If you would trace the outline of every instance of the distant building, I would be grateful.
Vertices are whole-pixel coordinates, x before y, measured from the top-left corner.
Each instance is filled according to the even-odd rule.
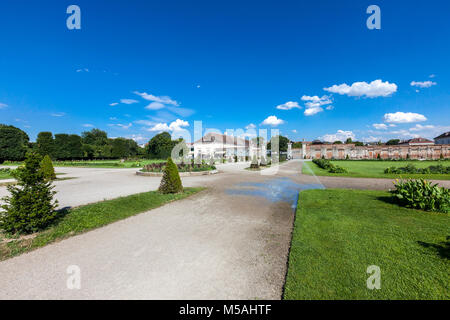
[[[417,138],[410,139],[408,140],[402,141],[398,144],[401,146],[423,146],[434,145],[434,142],[430,140],[423,138],[419,137]]]
[[[434,137],[435,144],[440,144],[438,145],[446,144],[450,144],[450,132],[446,132],[435,138]]]
[[[230,159],[236,156],[242,161],[247,157],[266,155],[266,147],[264,143],[262,147],[257,147],[253,141],[230,135],[225,135],[212,132],[207,134],[193,143],[186,144],[191,148],[191,155],[195,158],[199,157],[205,159],[216,158],[214,159],[223,158]]]

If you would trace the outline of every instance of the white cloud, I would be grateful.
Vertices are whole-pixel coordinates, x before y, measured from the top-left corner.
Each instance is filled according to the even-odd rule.
[[[131,104],[138,103],[138,101],[133,99],[121,99],[120,102],[124,104],[130,105]]]
[[[324,111],[322,107],[316,106],[312,107],[309,107],[304,111],[304,115],[307,116],[311,116],[321,112]]]
[[[384,118],[385,122],[390,123],[409,123],[425,121],[428,119],[423,115],[415,113],[407,112],[408,113],[401,112],[397,112],[395,113],[388,113],[384,115]]]
[[[195,110],[186,108],[176,107],[171,106],[167,107],[169,111],[170,111],[181,117],[188,117],[195,113]]]
[[[169,125],[168,127],[167,123],[159,123],[153,126],[153,127],[148,129],[148,131],[169,131]]]
[[[419,82],[413,81],[409,84],[412,86],[413,86],[421,88],[428,88],[434,85],[437,85],[437,83],[432,81],[427,81]]]
[[[376,142],[381,140],[381,138],[379,137],[370,136],[368,137],[364,137],[363,136],[362,141],[367,143],[370,142]]]
[[[186,121],[179,119],[176,120],[170,123],[170,125],[167,125],[167,123],[158,123],[153,126],[153,127],[148,129],[148,131],[177,131],[184,130],[183,127],[188,127],[189,125],[190,124]]]
[[[292,130],[293,133],[297,133],[297,130],[293,129],[295,130]]]
[[[165,105],[159,102],[153,102],[151,103],[145,107],[145,109],[152,110],[157,110],[161,109],[165,107]]]
[[[285,122],[281,119],[279,119],[275,116],[269,116],[269,117],[265,119],[262,123],[264,125],[278,126],[279,125],[284,123]]]
[[[52,113],[51,116],[54,117],[61,117],[65,116],[65,113],[64,112],[61,112],[57,113]]]
[[[429,74],[429,78],[434,78],[437,76],[435,74],[431,74],[430,76]]]
[[[128,123],[130,124],[125,125],[127,124],[117,124],[115,125],[123,129],[128,130],[131,126],[132,128],[132,123]]]
[[[387,130],[388,128],[389,127],[385,124],[373,124],[373,127],[378,130]]]
[[[305,108],[304,115],[307,116],[311,116],[324,111],[325,110],[321,106],[329,105],[333,102],[331,98],[329,96],[325,95],[321,97],[317,96],[311,96],[303,95],[301,99],[302,101],[306,101],[305,105],[306,109]],[[326,109],[328,110],[332,110],[334,106],[327,106]]]
[[[84,72],[89,72],[89,69],[87,68],[83,68],[81,69],[77,69],[76,71],[77,73]]]
[[[308,106],[309,105],[316,105],[320,106],[330,104],[333,102],[329,96],[325,95],[321,97],[315,96],[309,96],[303,95],[301,99],[303,101],[309,101],[305,104]]]
[[[245,127],[247,130],[251,129],[255,129],[256,127],[256,125],[252,123],[251,123]]]
[[[94,125],[90,124],[82,124],[82,127],[87,127],[85,128],[94,127]]]
[[[396,92],[398,87],[395,83],[384,82],[381,80],[375,80],[370,83],[364,82],[355,82],[350,86],[346,84],[334,85],[328,88],[323,89],[328,92],[337,93],[341,95],[346,95],[354,97],[361,97],[365,96],[370,98],[381,97],[386,97],[391,95]]]
[[[410,128],[409,130],[414,132],[415,131],[423,131],[431,129],[433,129],[436,127],[432,125],[426,125],[416,124],[415,127]]]
[[[0,109],[2,109],[8,107],[8,105],[3,103],[0,103]]]
[[[163,104],[170,105],[179,106],[179,104],[177,101],[173,100],[168,96],[155,96],[150,94],[144,93],[146,92],[140,93],[142,92],[135,91],[134,93],[137,95],[141,96],[144,99],[149,101],[158,102]]]
[[[294,108],[302,109],[301,108],[303,107],[299,106],[298,102],[289,101],[285,103],[277,106],[276,108],[280,110],[290,110]]]
[[[108,105],[113,106],[115,106],[119,104],[120,103],[115,102]]]
[[[348,138],[352,138],[350,139],[355,140],[355,136],[353,132],[352,131],[348,131],[338,130],[337,133],[333,134],[325,134],[324,136],[320,137],[319,138],[326,142],[330,142],[339,141],[345,142],[347,139]]]

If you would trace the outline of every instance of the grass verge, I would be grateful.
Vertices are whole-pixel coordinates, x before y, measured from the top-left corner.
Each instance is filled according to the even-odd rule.
[[[139,168],[144,166],[144,165],[163,162],[167,160],[156,160],[143,159],[141,160],[129,160],[122,162],[119,160],[90,160],[68,161],[53,161],[54,167],[69,167],[92,168]],[[17,166],[22,165],[22,162],[5,162],[4,165]]]
[[[62,239],[104,226],[113,222],[156,208],[173,201],[182,199],[194,194],[205,188],[185,188],[183,193],[175,194],[164,194],[154,191],[127,196],[70,209],[62,212],[60,218],[51,226],[48,229],[30,236],[22,237],[15,239],[8,239],[3,235],[0,234],[0,261],[43,246]]]
[[[389,202],[391,198],[389,193],[381,191],[337,190],[309,190],[300,193],[289,259],[289,264],[284,299],[450,299],[450,244],[447,238],[450,234],[450,216],[442,213],[432,213],[404,208]],[[365,284],[369,276],[366,271],[371,264],[381,268],[381,290],[369,290]]]
[[[384,170],[389,167],[404,167],[409,164],[413,164],[419,168],[425,168],[429,166],[441,164],[445,166],[450,166],[450,160],[428,161],[375,161],[353,160],[341,160],[339,161],[331,161],[331,163],[344,168],[349,172],[345,173],[331,173],[324,169],[322,169],[312,162],[303,162],[303,166],[302,173],[304,174],[322,176],[350,177],[363,178],[376,178],[395,179],[399,178],[410,179],[419,179],[417,178],[440,180],[450,180],[450,174],[385,174]]]

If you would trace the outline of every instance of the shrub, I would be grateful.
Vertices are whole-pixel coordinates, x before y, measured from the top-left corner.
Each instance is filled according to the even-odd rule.
[[[347,173],[347,171],[345,168],[332,164],[329,160],[325,159],[314,159],[313,162],[314,163],[321,168],[326,170],[331,173]]]
[[[450,190],[439,186],[437,184],[433,184],[429,181],[421,179],[416,180],[396,180],[394,183],[396,189],[391,191],[394,197],[399,204],[406,207],[430,211],[442,212],[446,213],[450,212]]]
[[[45,179],[43,171],[41,169],[41,156],[34,153],[28,153],[24,165],[15,170],[13,174],[18,181],[17,186],[13,185],[6,187],[11,194],[11,196],[1,199],[6,203],[0,207],[6,211],[0,213],[0,228],[9,233],[32,233],[45,228],[58,216],[56,210],[58,202],[53,200],[55,193],[53,187],[49,181]]]
[[[389,167],[384,170],[385,175],[386,174],[406,174],[404,173],[411,174],[450,174],[450,166],[445,167],[441,164],[434,166],[430,166],[426,168],[418,168],[414,165],[413,164],[409,164],[405,167]]]
[[[238,162],[238,158],[237,155],[234,155],[234,162]]]
[[[51,158],[47,155],[43,158],[43,159],[41,163],[41,169],[46,180],[54,180],[56,179],[56,175],[55,172]]]
[[[182,192],[183,188],[177,167],[170,157],[169,157],[166,164],[161,182],[158,190],[163,194],[176,193]]]

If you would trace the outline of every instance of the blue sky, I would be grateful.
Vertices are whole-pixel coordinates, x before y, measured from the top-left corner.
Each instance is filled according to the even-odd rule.
[[[97,126],[113,137],[124,136],[144,142],[161,130],[184,128],[192,131],[195,119],[203,121],[203,128],[216,128],[220,130],[244,128],[252,124],[259,128],[276,128],[293,140],[311,139],[341,140],[347,137],[368,141],[398,137],[403,139],[419,135],[430,138],[450,129],[450,23],[448,19],[449,1],[324,1],[110,1],[43,1],[5,0],[0,3],[0,36],[2,43],[0,54],[0,123],[12,124],[25,130],[33,141],[39,131],[79,133]],[[81,30],[68,30],[66,26],[66,7],[76,3],[81,9]],[[381,30],[368,30],[366,9],[371,3],[381,7]]]

